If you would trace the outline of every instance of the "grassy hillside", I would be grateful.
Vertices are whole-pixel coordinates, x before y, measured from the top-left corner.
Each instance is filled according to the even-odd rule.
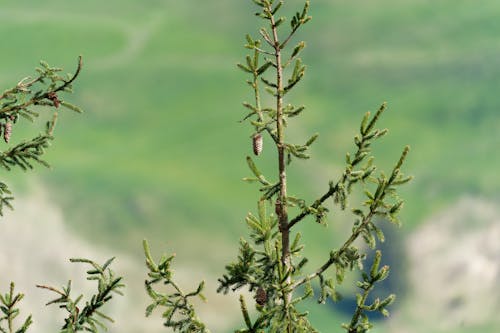
[[[85,68],[72,100],[86,111],[85,115],[62,114],[56,140],[48,158],[55,169],[39,171],[74,229],[99,242],[110,242],[123,249],[136,249],[143,236],[152,239],[157,247],[167,246],[195,262],[200,254],[212,253],[204,262],[216,272],[230,258],[238,237],[244,232],[243,217],[255,205],[255,188],[240,181],[248,172],[243,158],[251,152],[249,128],[236,122],[245,114],[240,101],[251,98],[242,74],[233,66],[246,54],[242,46],[244,33],[257,31],[250,1],[151,0],[147,1],[90,0],[81,2],[21,0],[0,5],[2,52],[0,56],[0,88],[4,89],[30,72],[40,58],[71,71],[79,54],[84,56]],[[290,135],[301,141],[314,131],[321,134],[314,158],[291,170],[291,193],[304,193],[310,200],[325,191],[329,179],[337,179],[346,151],[353,149],[352,137],[364,112],[375,109],[386,100],[390,107],[381,124],[390,128],[390,135],[375,148],[378,164],[388,170],[406,143],[413,147],[407,170],[417,178],[403,193],[407,201],[403,215],[406,226],[402,232],[410,232],[427,216],[465,194],[480,195],[499,200],[500,176],[497,171],[500,159],[496,153],[500,141],[499,100],[497,90],[500,83],[499,1],[485,0],[478,4],[467,0],[422,1],[381,0],[365,2],[333,0],[312,0],[312,14],[314,19],[301,36],[309,44],[303,59],[308,66],[307,78],[292,100],[309,107],[302,124],[291,124]],[[333,214],[328,232],[314,224],[305,227],[307,237],[313,241],[308,250],[313,258],[320,259],[349,226],[349,221]],[[275,169],[271,152],[261,160],[270,175]],[[210,239],[205,250],[191,245],[206,239],[208,231]]]

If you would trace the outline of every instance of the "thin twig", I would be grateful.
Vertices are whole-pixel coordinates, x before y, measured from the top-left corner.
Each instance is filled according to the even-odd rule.
[[[321,206],[321,204],[338,191],[339,185],[342,182],[340,181],[334,186],[330,186],[329,190],[321,197],[314,202],[310,207],[316,209]],[[302,220],[302,219],[311,214],[309,210],[303,210],[302,212],[295,217],[289,222],[288,227],[290,229],[296,224]]]
[[[36,97],[31,98],[30,100],[22,104],[18,105],[13,105],[5,108],[0,111],[0,113],[5,113],[14,110],[24,109],[31,105],[35,105],[44,99],[49,98],[49,95],[65,89],[77,78],[80,73],[83,66],[82,56],[78,56],[78,64],[76,70],[72,76],[69,80],[63,80],[63,84],[51,91],[48,91]],[[33,84],[38,81],[38,79],[32,80]],[[5,92],[1,97],[2,97],[9,92]]]
[[[362,315],[363,309],[360,305],[364,305],[369,294],[373,288],[374,282],[375,281],[372,281],[367,289],[365,289],[361,299],[361,301],[359,305],[358,304],[351,320],[350,324],[348,328],[348,333],[356,333],[356,327],[355,327],[358,322],[361,315]]]
[[[54,292],[64,297],[68,296],[67,295],[59,290],[53,287],[45,285],[36,285],[37,288],[46,289]]]
[[[285,39],[283,43],[281,43],[280,48],[283,49],[287,44],[293,36],[298,29],[299,29],[300,25],[297,25],[291,32],[287,38]]]
[[[262,53],[265,54],[272,56],[276,55],[273,53],[262,49],[254,46],[253,48],[256,50],[257,50]]]
[[[337,261],[359,236],[363,230],[371,220],[375,213],[376,207],[372,208],[374,209],[370,209],[370,213],[364,218],[362,222],[345,242],[339,250],[332,256],[317,270],[313,273],[295,282],[292,286],[293,290],[294,289],[303,284],[315,278],[323,273],[332,265],[337,262]]]

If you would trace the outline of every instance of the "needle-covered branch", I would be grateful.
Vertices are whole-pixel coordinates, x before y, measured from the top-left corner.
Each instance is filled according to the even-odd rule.
[[[362,281],[358,281],[357,286],[364,292],[361,294],[357,293],[356,298],[357,307],[349,324],[343,324],[342,327],[349,333],[366,333],[373,327],[365,313],[377,311],[381,313],[385,316],[389,316],[389,312],[386,308],[395,301],[396,297],[393,293],[382,300],[376,298],[371,305],[366,304],[369,294],[374,288],[376,283],[381,282],[387,278],[389,274],[389,267],[386,265],[380,268],[381,256],[382,256],[380,251],[376,251],[375,258],[369,273],[363,272],[362,275]]]
[[[332,196],[336,203],[340,203],[342,209],[345,209],[347,205],[347,197],[353,185],[361,181],[363,183],[371,177],[376,168],[373,164],[373,158],[370,156],[371,152],[371,146],[375,140],[380,138],[387,133],[387,129],[373,129],[386,107],[384,102],[374,116],[370,120],[370,112],[366,113],[361,123],[360,129],[360,133],[355,137],[354,141],[357,148],[352,158],[349,152],[346,156],[346,167],[339,180],[336,183],[330,182],[328,191],[310,205],[305,205],[302,211],[296,216],[290,220],[289,229],[309,215],[314,215],[317,211],[321,209],[324,202]],[[369,161],[359,169],[359,165],[365,160]],[[317,221],[322,221],[323,215],[315,217]]]
[[[61,75],[62,68],[52,67],[45,61],[40,61],[41,67],[36,68],[37,74],[36,78],[27,77],[23,79],[14,87],[5,91],[0,97],[0,118],[23,116],[31,120],[40,113],[31,107],[38,105],[53,106],[57,108],[61,105],[75,111],[81,112],[79,108],[71,104],[60,99],[59,92],[72,92],[72,85],[79,75],[83,65],[81,55],[78,59],[77,68],[73,74]]]
[[[343,280],[346,268],[351,269],[358,264],[364,257],[358,253],[357,248],[351,246],[361,235],[369,247],[375,248],[376,244],[376,236],[380,241],[384,241],[384,236],[382,232],[373,222],[374,216],[382,216],[393,222],[398,222],[397,215],[402,206],[402,201],[399,200],[394,203],[390,203],[385,196],[396,196],[395,187],[403,184],[412,179],[403,175],[400,170],[406,158],[410,148],[406,146],[401,156],[391,173],[391,177],[388,179],[382,174],[377,180],[375,196],[368,191],[365,192],[368,199],[363,205],[368,207],[368,213],[356,208],[353,212],[358,217],[354,225],[352,233],[348,239],[343,244],[340,249],[330,253],[330,258],[315,272],[295,282],[293,287],[297,287],[321,275],[334,264],[336,268],[337,279],[340,284]]]
[[[46,123],[46,130],[44,134],[40,134],[36,137],[32,139],[19,143],[5,151],[0,153],[0,166],[9,171],[10,171],[12,167],[17,166],[24,170],[33,169],[33,161],[46,167],[50,165],[44,160],[40,158],[45,154],[45,149],[49,147],[53,138],[52,134],[56,123],[56,114],[54,114],[53,120]]]
[[[9,189],[6,183],[0,182],[0,216],[3,216],[3,211],[4,207],[8,208],[13,209],[11,202],[15,198],[12,196],[12,192]]]
[[[47,305],[56,304],[61,308],[66,310],[67,314],[64,324],[61,329],[60,333],[73,333],[81,331],[86,331],[96,333],[101,330],[107,330],[103,320],[111,322],[114,320],[99,310],[112,299],[113,294],[123,295],[121,289],[125,286],[121,283],[122,277],[117,277],[109,267],[114,258],[109,259],[102,266],[91,260],[78,258],[69,260],[74,263],[82,263],[90,265],[91,269],[87,271],[87,280],[96,281],[97,285],[97,289],[95,293],[85,301],[85,305],[81,305],[83,297],[83,294],[75,298],[71,296],[71,281],[68,281],[67,285],[59,289],[50,286],[42,285],[37,285],[37,287],[48,290],[56,294],[58,297],[48,302]]]
[[[42,111],[49,111],[53,109],[57,109],[61,106],[76,112],[81,112],[80,108],[66,101],[61,98],[62,93],[72,92],[72,85],[79,76],[82,68],[82,58],[79,56],[77,67],[73,74],[62,75],[60,68],[52,67],[42,60],[41,67],[36,68],[37,75],[33,78],[27,77],[21,80],[13,87],[0,94],[0,135],[9,146],[5,149],[0,149],[0,167],[9,171],[14,167],[19,167],[24,170],[33,169],[35,163],[48,167],[48,163],[43,159],[43,155],[53,139],[53,133],[58,112],[54,112],[52,120],[47,122],[45,132],[35,137],[16,143],[11,143],[16,136],[16,127],[19,121],[23,119],[33,122],[38,117]],[[6,184],[0,181],[0,216],[3,215],[3,207],[12,208],[11,202],[13,198]]]
[[[280,47],[281,49],[285,48],[288,43],[298,30],[299,28],[308,22],[312,19],[312,17],[308,15],[310,5],[310,1],[308,0],[304,3],[304,7],[302,11],[295,14],[291,21],[291,31],[289,34],[281,44]]]
[[[13,282],[11,282],[9,292],[4,295],[0,294],[0,308],[1,312],[0,319],[0,333],[25,333],[32,323],[32,319],[31,314],[26,318],[23,323],[19,328],[15,328],[14,321],[19,315],[20,313],[18,306],[21,301],[24,297],[24,294],[14,292],[15,286]]]
[[[171,268],[171,263],[176,255],[164,255],[157,263],[153,260],[148,243],[144,240],[143,245],[146,261],[146,265],[149,271],[148,278],[145,282],[145,288],[152,302],[146,309],[146,316],[150,316],[155,309],[159,307],[164,309],[162,316],[165,320],[164,325],[173,329],[173,331],[182,333],[186,332],[195,333],[209,333],[209,331],[196,315],[194,308],[189,299],[196,297],[204,301],[206,300],[203,294],[204,282],[200,283],[195,291],[184,293],[173,279],[173,272]],[[171,290],[163,293],[155,289],[153,286],[160,283]]]

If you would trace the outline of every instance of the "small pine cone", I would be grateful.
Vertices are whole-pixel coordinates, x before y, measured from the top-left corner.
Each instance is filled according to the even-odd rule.
[[[256,133],[253,137],[253,150],[254,154],[258,156],[262,152],[263,146],[263,139],[261,134],[260,133]]]
[[[58,108],[60,104],[60,100],[58,98],[57,94],[54,92],[50,92],[49,94],[48,92],[48,97],[53,103],[56,108]]]
[[[9,121],[7,121],[3,126],[4,131],[3,132],[3,137],[5,142],[7,143],[11,140],[10,139],[12,132],[12,123]]]
[[[266,303],[268,299],[267,296],[267,292],[261,287],[259,287],[256,292],[255,299],[257,304],[258,304],[262,306]]]
[[[275,203],[275,212],[278,217],[281,212],[282,208],[282,207],[280,199],[277,199]]]

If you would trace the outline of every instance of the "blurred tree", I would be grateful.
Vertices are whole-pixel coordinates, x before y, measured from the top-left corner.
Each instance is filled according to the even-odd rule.
[[[78,78],[82,68],[82,58],[79,56],[77,68],[73,74],[61,75],[62,68],[51,67],[44,61],[40,61],[41,67],[36,68],[36,77],[26,77],[0,95],[0,132],[5,143],[10,145],[6,149],[0,152],[0,166],[9,172],[13,167],[18,167],[24,170],[33,169],[35,162],[47,167],[50,165],[42,158],[52,139],[58,113],[54,111],[52,120],[48,121],[44,132],[28,140],[12,143],[11,139],[15,130],[15,125],[22,119],[33,121],[43,111],[49,112],[62,106],[73,111],[81,112],[80,108],[62,99],[60,94],[72,91],[73,82]],[[95,280],[98,284],[96,293],[89,298],[82,307],[80,303],[84,295],[73,298],[71,294],[71,281],[61,289],[48,286],[38,286],[56,293],[58,297],[46,304],[57,304],[69,313],[62,327],[61,332],[71,333],[81,331],[98,332],[98,327],[105,328],[102,319],[112,320],[107,316],[98,310],[111,299],[113,293],[121,294],[121,277],[116,277],[109,267],[113,259],[109,260],[101,266],[88,259],[71,259],[71,261],[90,264],[93,268],[87,272],[89,280]],[[18,305],[25,295],[14,292],[15,286],[11,281],[9,293],[0,296],[0,309],[2,313],[0,320],[0,333],[25,333],[33,321],[30,314],[19,328],[15,328],[15,320],[19,313]],[[0,181],[0,215],[3,215],[3,210],[5,206],[12,209],[13,196],[5,183]]]

